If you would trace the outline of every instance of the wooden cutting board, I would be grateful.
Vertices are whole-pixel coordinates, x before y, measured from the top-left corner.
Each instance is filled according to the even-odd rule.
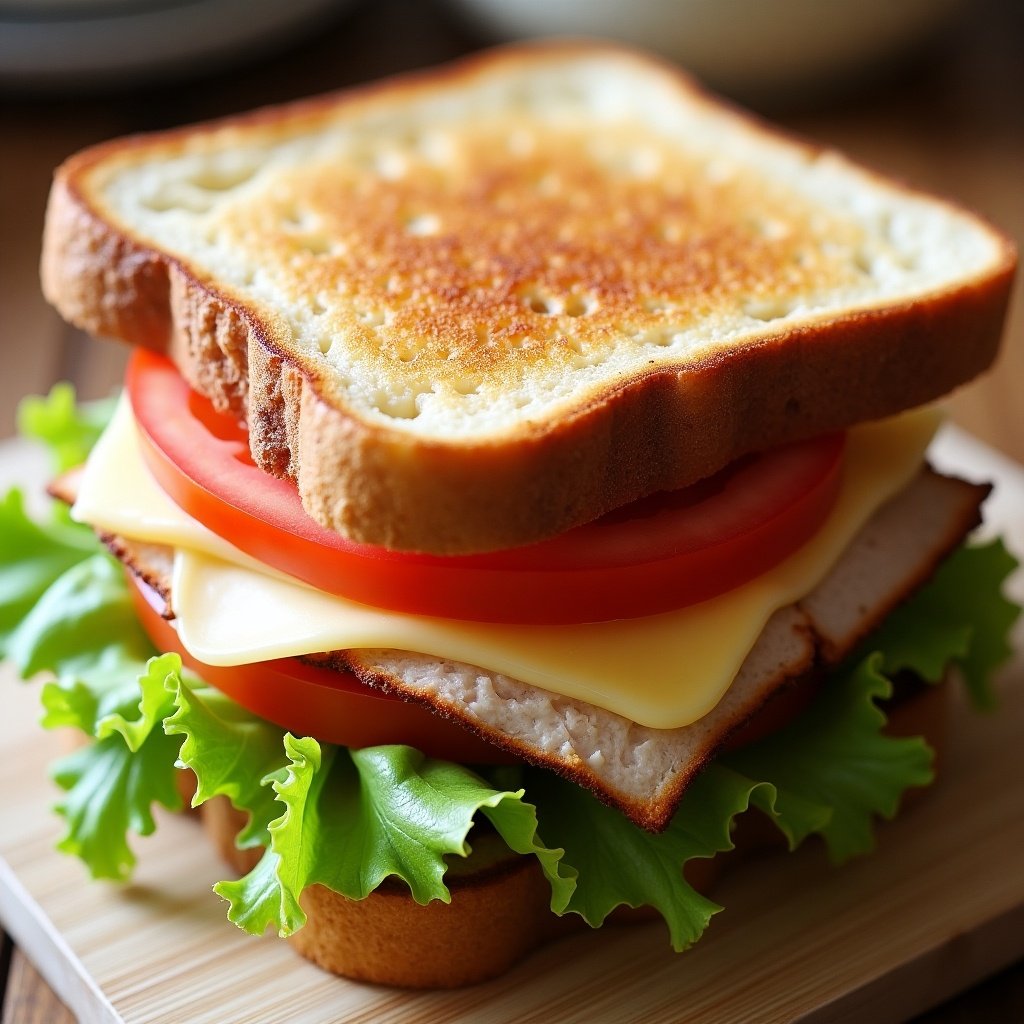
[[[225,922],[223,904],[209,889],[223,872],[192,820],[163,814],[157,835],[136,843],[140,869],[127,887],[89,882],[79,862],[53,852],[61,824],[48,809],[57,795],[44,767],[58,750],[59,738],[36,729],[38,687],[0,677],[0,773],[5,785],[0,833],[0,919],[81,1021],[184,1024],[244,1022],[419,1024],[450,1022],[489,1024],[736,1022],[898,1022],[1024,956],[1024,786],[1020,785],[1024,728],[1024,659],[1019,655],[1001,679],[1002,704],[996,715],[978,716],[955,699],[951,746],[940,782],[896,821],[880,827],[878,853],[837,870],[829,867],[819,846],[746,864],[723,880],[713,896],[727,907],[697,947],[681,957],[671,954],[663,926],[609,928],[549,945],[499,981],[454,993],[411,993],[353,984],[324,975],[274,939],[250,939]],[[936,445],[935,461],[973,477],[995,478],[1000,487],[987,509],[990,525],[1024,553],[1024,470],[960,433],[949,429]],[[33,473],[19,445],[0,448],[0,481]],[[1024,584],[1019,573],[1013,588],[1021,598]]]

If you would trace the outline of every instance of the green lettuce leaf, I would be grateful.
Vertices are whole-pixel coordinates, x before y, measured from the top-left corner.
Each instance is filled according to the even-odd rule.
[[[58,522],[39,524],[32,520],[25,511],[23,494],[13,488],[0,501],[0,656],[10,657],[11,636],[45,593],[64,572],[101,549],[91,530]]]
[[[536,803],[540,831],[547,843],[556,843],[565,850],[564,859],[577,873],[577,884],[563,910],[580,915],[591,927],[599,927],[616,906],[651,906],[659,911],[667,923],[673,948],[680,952],[698,940],[714,914],[723,909],[694,889],[685,879],[683,871],[688,861],[732,849],[731,825],[754,802],[775,813],[775,795],[770,786],[751,781],[713,765],[693,782],[668,828],[658,835],[645,831],[574,784],[547,773],[535,773],[528,791]]]
[[[62,687],[81,683],[98,696],[109,690],[114,680],[131,685],[154,650],[137,622],[121,566],[105,554],[96,554],[76,564],[56,579],[8,638],[7,653],[26,677],[45,671],[54,673]],[[89,733],[94,733],[94,722],[84,722],[79,726]],[[136,704],[140,696],[137,687],[131,696]]]
[[[306,918],[292,891],[283,886],[280,878],[281,866],[280,856],[268,848],[254,868],[241,878],[217,883],[213,890],[229,903],[228,919],[240,929],[252,935],[262,935],[270,926],[283,936],[292,934],[304,925]]]
[[[285,736],[288,766],[267,777],[286,812],[270,825],[272,861],[258,866],[252,879],[220,884],[216,890],[231,903],[230,918],[250,931],[260,932],[270,925],[286,936],[305,922],[298,898],[306,887],[319,883],[352,899],[362,899],[389,877],[403,879],[417,903],[451,899],[444,881],[448,856],[466,856],[472,851],[467,837],[478,811],[486,815],[514,852],[536,855],[552,886],[553,902],[564,907],[574,885],[574,874],[560,869],[561,852],[539,842],[533,810],[522,802],[523,792],[497,791],[465,767],[429,758],[406,746],[377,747],[354,751]],[[258,893],[258,904],[252,905],[253,893]]]
[[[147,704],[139,679],[163,676],[180,668],[174,657],[157,658],[137,622],[120,565],[107,555],[91,530],[62,517],[37,523],[26,514],[21,493],[12,489],[0,503],[0,655],[11,660],[25,679],[45,671],[56,677],[42,688],[45,727],[72,726],[95,740],[55,764],[52,775],[65,793],[57,809],[68,825],[58,849],[80,856],[95,878],[126,879],[136,861],[128,845],[128,833],[149,834],[153,829],[152,804],[180,808],[174,768],[179,740],[165,736],[162,726],[168,703]],[[72,389],[58,384],[47,398],[25,399],[19,410],[19,424],[25,433],[50,445],[58,472],[83,461],[110,416],[111,403],[96,403],[76,408]]]
[[[161,680],[180,671],[180,661],[173,654],[157,658],[137,622],[121,567],[99,548],[90,530],[57,522],[38,527],[25,519],[19,496],[14,491],[0,508],[0,523],[14,528],[0,533],[0,620],[7,624],[1,650],[26,678],[45,671],[56,677],[41,688],[45,727],[74,726],[95,741],[57,763],[53,776],[66,793],[56,809],[66,818],[67,830],[58,847],[81,858],[94,877],[126,879],[135,862],[128,845],[128,832],[145,835],[153,830],[152,803],[175,809],[181,804],[175,784],[178,739],[165,736],[162,721],[172,709],[170,700],[153,701],[154,687],[144,685],[146,678]],[[18,613],[28,593],[34,595],[29,609]]]
[[[158,803],[172,810],[181,809],[181,799],[175,784],[174,766],[178,742],[161,731],[152,731],[136,750],[131,750],[119,735],[112,735],[80,749],[56,763],[51,771],[55,781],[67,792],[56,809],[66,819],[67,831],[58,844],[58,850],[76,855],[85,863],[93,877],[125,881],[130,875],[136,861],[127,841],[129,831],[146,836],[155,829],[151,805]]]
[[[904,605],[896,610],[868,642],[871,649],[883,652],[883,669],[889,675],[908,668],[933,683],[941,679],[950,662],[959,666],[975,707],[990,711],[996,704],[990,681],[996,669],[1011,655],[1009,633],[1022,609],[1004,594],[1003,584],[1018,564],[999,538],[987,544],[961,547],[939,567],[932,580]]]
[[[173,689],[173,713],[163,722],[167,734],[183,737],[179,754],[180,762],[195,772],[198,783],[192,806],[197,806],[218,795],[226,796],[235,808],[248,814],[248,822],[236,840],[238,847],[270,846],[269,826],[283,811],[266,779],[285,767],[287,760],[284,744],[285,730],[252,714],[212,687],[167,677],[164,690]]]
[[[105,699],[96,716],[95,736],[102,740],[115,734],[120,735],[131,751],[138,751],[154,731],[165,733],[165,720],[174,714],[175,706],[173,696],[182,677],[182,663],[179,655],[171,653],[149,658],[143,669],[135,678],[131,688],[125,687],[124,699],[116,703],[114,697],[121,688],[113,688],[104,695]]]
[[[429,758],[404,745],[351,751],[292,736],[246,712],[211,687],[195,687],[178,678],[174,687],[175,712],[164,724],[169,734],[184,736],[179,759],[195,771],[198,781],[195,805],[221,794],[250,817],[238,840],[239,846],[267,845],[269,851],[250,875],[215,887],[230,904],[229,917],[247,931],[259,933],[269,927],[288,935],[305,921],[298,900],[304,888],[319,882],[353,899],[363,898],[389,876],[403,879],[418,902],[451,898],[443,880],[447,855],[465,856],[471,851],[467,837],[478,811],[487,817],[513,851],[536,855],[552,883],[553,898],[567,903],[573,876],[560,867],[560,852],[538,842],[534,810],[522,802],[522,792],[498,791],[465,767]]]
[[[18,429],[22,435],[41,441],[50,449],[56,472],[60,473],[82,464],[112,416],[116,402],[113,398],[97,402],[77,403],[73,386],[66,382],[55,384],[47,396],[31,396],[23,399],[18,408]]]
[[[873,817],[891,817],[905,789],[931,781],[931,752],[921,739],[896,739],[881,733],[886,719],[876,702],[891,693],[891,683],[877,672],[878,656],[835,678],[808,712],[784,730],[744,750],[718,758],[692,783],[665,833],[649,834],[572,784],[541,772],[529,781],[528,792],[538,809],[540,835],[565,849],[564,861],[578,871],[577,886],[566,909],[580,914],[591,926],[598,927],[615,907],[648,905],[657,909],[666,920],[674,949],[683,950],[699,938],[713,914],[722,909],[687,885],[682,871],[688,861],[732,849],[731,828],[735,817],[755,806],[774,822],[793,848],[811,834],[822,835],[834,860],[840,861],[871,848]]]
[[[921,738],[896,738],[883,733],[886,717],[877,702],[892,695],[892,683],[880,673],[883,656],[878,653],[827,680],[822,693],[806,711],[785,728],[753,745],[720,757],[718,762],[751,778],[772,784],[783,800],[796,799],[803,806],[817,805],[830,811],[826,822],[811,830],[823,836],[832,859],[838,863],[872,849],[874,817],[893,818],[903,794],[910,787],[927,785],[932,779],[932,751]],[[799,833],[786,836],[792,844],[803,838]]]

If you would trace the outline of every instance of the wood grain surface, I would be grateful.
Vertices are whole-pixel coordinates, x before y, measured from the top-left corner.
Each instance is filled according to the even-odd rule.
[[[316,29],[311,38],[279,57],[261,57],[245,69],[228,68],[195,82],[93,95],[43,97],[11,94],[0,98],[0,225],[3,231],[3,254],[0,258],[0,438],[13,431],[15,404],[22,393],[43,391],[57,378],[73,379],[87,397],[105,393],[119,380],[126,353],[118,346],[93,341],[66,327],[44,302],[36,286],[40,227],[52,167],[78,147],[124,132],[164,127],[328,89],[452,57],[487,43],[451,17],[441,5],[411,0],[374,0],[337,23]],[[814,95],[799,109],[763,108],[764,112],[809,138],[839,146],[854,156],[920,186],[940,191],[972,206],[1019,240],[1024,237],[1024,64],[1019,55],[1024,33],[1024,6],[1010,0],[980,0],[964,7],[964,16],[952,37],[911,63],[844,95]],[[1018,397],[1024,378],[1024,284],[1019,276],[1003,354],[993,373],[961,391],[952,401],[953,417],[996,448],[1024,462],[1024,405]],[[5,1024],[45,1021],[60,1024],[71,1019],[19,951],[0,934],[0,1019]],[[921,1024],[1024,1020],[1024,964],[1018,964],[997,978],[919,1019]]]

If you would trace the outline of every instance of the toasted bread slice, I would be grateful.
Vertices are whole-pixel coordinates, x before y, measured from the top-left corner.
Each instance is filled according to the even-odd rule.
[[[996,351],[1015,260],[1012,244],[974,216],[881,179],[833,154],[793,141],[710,98],[676,70],[618,49],[561,44],[494,52],[446,69],[204,126],[109,143],[77,155],[58,171],[50,202],[43,254],[44,291],[68,319],[90,331],[169,352],[193,386],[248,423],[253,456],[266,471],[296,480],[305,507],[319,522],[361,541],[441,554],[499,549],[550,536],[655,490],[686,485],[752,450],[896,412],[939,396],[986,368]]]
[[[720,747],[734,736],[769,702],[782,698],[786,690],[816,679],[847,656],[900,603],[925,582],[937,566],[979,521],[979,507],[990,489],[924,470],[907,488],[874,514],[827,576],[803,601],[780,610],[770,619],[723,699],[709,714],[691,725],[665,731],[642,726],[614,713],[484,669],[414,653],[391,650],[352,650],[311,657],[307,660],[353,671],[361,680],[427,706],[516,755],[569,777],[624,813],[638,825],[655,831],[665,828],[690,782]],[[163,597],[173,615],[171,581],[172,549],[104,535],[112,551]],[[73,492],[57,488],[62,497],[73,498]]]

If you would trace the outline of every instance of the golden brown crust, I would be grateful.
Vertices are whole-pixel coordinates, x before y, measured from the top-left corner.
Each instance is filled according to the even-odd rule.
[[[767,323],[761,337],[722,356],[664,362],[586,397],[571,414],[527,422],[500,440],[438,442],[367,419],[343,401],[321,365],[297,359],[285,324],[263,307],[242,304],[167,255],[135,241],[98,213],[89,197],[88,174],[103,161],[116,163],[139,146],[172,148],[187,130],[106,145],[74,157],[58,171],[50,203],[43,255],[43,289],[68,319],[92,332],[169,351],[191,384],[224,408],[248,417],[253,455],[264,470],[296,479],[304,506],[322,523],[360,540],[400,549],[455,553],[506,547],[550,536],[651,491],[685,485],[748,451],[892,413],[942,395],[987,368],[996,353],[1015,262],[1012,244],[1003,238],[995,265],[917,301],[897,302],[794,329]],[[411,79],[252,115],[234,122],[270,131],[283,122],[310,123],[336,103],[359,103],[408,95],[440,83],[472,78],[483,62],[531,59],[513,51]],[[610,299],[614,291],[593,265],[585,276]],[[689,91],[693,86],[667,70]]]
[[[44,233],[41,272],[43,291],[71,322],[94,335],[115,338],[161,350],[166,348],[170,330],[167,294],[168,270],[166,257],[136,243],[97,216],[72,183],[58,179],[49,197]]]
[[[550,889],[538,867],[524,857],[508,862],[506,870],[489,876],[452,882],[452,904],[435,902],[420,907],[407,893],[381,888],[362,901],[347,900],[318,885],[304,891],[301,903],[308,916],[307,924],[289,939],[297,951],[326,970],[361,981],[413,988],[455,988],[480,982],[503,973],[549,937],[558,920],[549,913]]]
[[[1010,266],[998,278],[880,315],[864,314],[762,341],[722,359],[652,371],[509,447],[417,445],[406,435],[392,435],[343,415],[319,397],[316,383],[302,377],[296,447],[309,457],[310,471],[297,477],[303,504],[312,515],[356,539],[395,548],[455,552],[508,547],[556,534],[654,491],[684,486],[713,472],[742,454],[885,416],[935,399],[985,370],[997,352],[1012,274]],[[269,422],[290,421],[284,405],[259,411]],[[345,464],[338,464],[332,453],[347,452]],[[275,449],[275,465],[284,462]]]

